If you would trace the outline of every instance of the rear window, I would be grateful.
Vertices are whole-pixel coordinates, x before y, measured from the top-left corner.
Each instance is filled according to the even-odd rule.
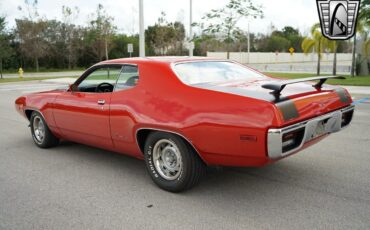
[[[232,62],[222,61],[204,61],[200,62],[189,62],[176,64],[173,68],[182,82],[189,85],[193,85],[205,83],[222,82],[232,81],[237,80],[249,80],[266,79],[265,76],[255,71],[241,65]]]

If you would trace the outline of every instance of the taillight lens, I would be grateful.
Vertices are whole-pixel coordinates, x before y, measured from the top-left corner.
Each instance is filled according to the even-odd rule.
[[[302,128],[283,134],[282,139],[282,144],[283,152],[286,152],[293,149],[297,147],[301,144],[304,134],[304,128]]]
[[[342,114],[342,118],[341,127],[347,126],[351,121],[353,116],[353,112],[355,111],[352,110],[350,111],[345,112]]]

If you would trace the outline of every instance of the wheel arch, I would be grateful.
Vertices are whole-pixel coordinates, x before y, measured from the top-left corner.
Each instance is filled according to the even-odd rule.
[[[28,120],[30,121],[32,113],[37,110],[31,109],[26,109],[24,112]]]
[[[202,157],[198,150],[197,150],[193,144],[188,138],[181,134],[177,132],[163,129],[153,128],[140,128],[136,130],[136,132],[135,136],[136,142],[142,154],[144,154],[145,141],[152,132],[160,132],[169,133],[177,136],[180,138],[192,148],[198,156],[203,162],[203,163],[207,164],[207,163]]]
[[[33,112],[36,112],[40,114],[45,121],[46,121],[44,114],[39,110],[37,109],[32,108],[28,108],[24,110],[24,112],[28,120],[30,121],[31,117]]]

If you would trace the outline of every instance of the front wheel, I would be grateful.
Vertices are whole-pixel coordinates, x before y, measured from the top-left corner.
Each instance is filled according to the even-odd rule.
[[[49,128],[48,127],[45,120],[39,112],[34,111],[31,115],[30,122],[30,127],[32,136],[35,143],[38,147],[43,148],[49,148],[55,146],[59,144],[59,139],[53,135]]]
[[[205,170],[205,165],[192,147],[181,138],[173,134],[161,132],[155,132],[150,134],[146,141],[145,148],[145,160],[148,172],[155,183],[162,189],[172,192],[180,192],[189,189],[198,183]]]

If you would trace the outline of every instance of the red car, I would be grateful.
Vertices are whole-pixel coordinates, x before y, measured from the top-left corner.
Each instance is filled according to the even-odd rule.
[[[156,57],[109,60],[99,63],[90,68],[67,89],[36,93],[20,97],[16,101],[16,109],[30,121],[30,127],[33,139],[36,145],[42,148],[49,148],[57,145],[61,139],[77,142],[144,159],[150,176],[158,186],[168,191],[177,192],[190,188],[197,183],[204,172],[206,165],[217,166],[263,166],[293,154],[302,149],[347,126],[351,122],[354,109],[350,95],[345,89],[322,84],[329,78],[342,78],[329,76],[290,80],[284,80],[272,78],[240,64],[227,60],[219,60],[204,58]]]

